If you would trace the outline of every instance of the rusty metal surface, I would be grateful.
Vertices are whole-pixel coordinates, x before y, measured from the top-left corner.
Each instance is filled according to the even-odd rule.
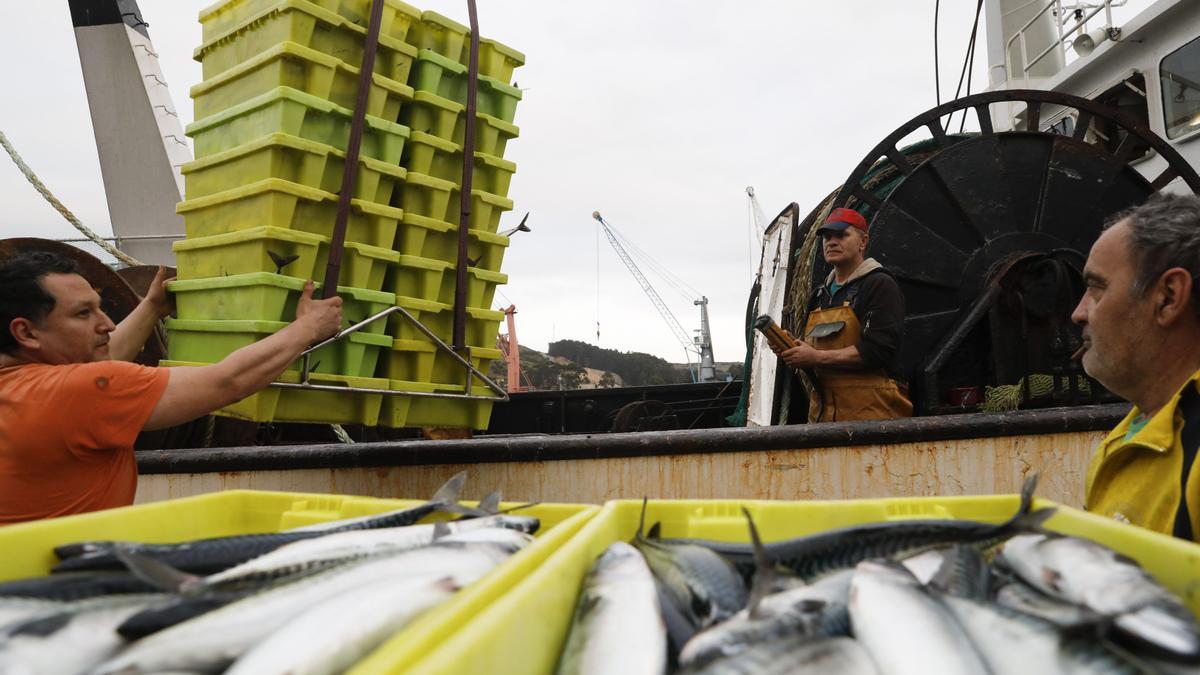
[[[230,489],[246,489],[401,498],[426,498],[457,471],[469,471],[463,498],[477,499],[497,487],[511,500],[575,503],[598,503],[617,498],[726,499],[845,499],[1015,493],[1029,473],[1040,473],[1038,495],[1075,507],[1081,504],[1088,460],[1105,431],[1080,432],[838,447],[588,459],[569,461],[466,463],[281,470],[275,469],[142,475],[136,500],[146,502]]]
[[[116,270],[116,274],[122,278],[138,295],[144,297],[157,273],[159,266],[155,265],[140,265],[127,267]],[[165,270],[167,280],[176,276],[175,268],[167,266]]]
[[[691,455],[763,452],[777,450],[799,451],[866,445],[920,444],[941,441],[1110,430],[1129,410],[1127,403],[994,414],[975,414],[876,421],[787,426],[588,435],[487,437],[460,441],[407,441],[389,442],[175,450],[137,454],[140,474],[309,469],[331,470],[349,467],[377,467],[508,462],[519,463],[590,459],[664,457],[671,461],[688,462]]]

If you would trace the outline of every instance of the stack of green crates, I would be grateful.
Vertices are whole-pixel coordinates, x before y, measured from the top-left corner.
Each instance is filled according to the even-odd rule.
[[[172,285],[180,317],[169,322],[168,364],[212,364],[236,349],[276,332],[292,319],[305,279],[323,280],[329,254],[366,41],[371,0],[224,0],[200,12],[203,43],[195,52],[205,80],[191,89],[196,119],[187,129],[197,158],[183,167],[186,197],[177,210],[184,217],[186,239],[175,244],[178,275]],[[346,326],[398,304],[446,343],[451,339],[456,278],[469,29],[437,13],[420,11],[398,0],[385,0],[339,279]],[[483,371],[501,354],[493,347],[503,313],[491,310],[496,287],[508,279],[499,271],[509,239],[497,233],[501,214],[514,207],[507,194],[516,165],[503,158],[506,144],[520,132],[513,122],[520,90],[511,84],[512,71],[524,62],[524,55],[492,40],[481,39],[468,272],[468,359]],[[398,314],[315,353],[310,362],[313,383],[395,391],[456,393],[465,390],[466,370]],[[223,410],[221,414],[256,420],[486,428],[492,402],[289,390],[273,388]],[[298,380],[299,362],[282,379]]]

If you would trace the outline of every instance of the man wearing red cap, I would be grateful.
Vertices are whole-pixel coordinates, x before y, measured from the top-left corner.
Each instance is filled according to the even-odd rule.
[[[776,353],[789,365],[798,369],[812,369],[816,376],[817,391],[810,402],[809,422],[885,419],[912,416],[912,405],[896,382],[896,358],[902,335],[905,301],[898,284],[878,262],[864,255],[869,238],[867,222],[861,214],[851,209],[839,208],[832,211],[819,230],[824,258],[833,269],[811,298],[803,339],[794,347]]]

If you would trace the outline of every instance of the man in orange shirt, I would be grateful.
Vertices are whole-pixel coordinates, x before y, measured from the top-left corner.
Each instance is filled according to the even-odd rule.
[[[138,353],[158,320],[171,311],[161,268],[145,298],[118,326],[100,309],[100,299],[73,261],[46,252],[21,255],[0,264],[0,524],[41,519],[132,504],[138,479],[132,444],[139,432],[178,425],[239,400],[267,386],[310,345],[334,335],[341,325],[341,298],[314,300],[312,281],[306,285],[293,323],[271,336],[234,352],[217,364],[185,368],[150,368],[126,362]]]

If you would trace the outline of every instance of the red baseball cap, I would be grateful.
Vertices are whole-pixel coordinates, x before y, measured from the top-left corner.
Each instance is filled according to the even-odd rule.
[[[833,231],[843,231],[849,227],[853,226],[865,233],[869,230],[866,219],[859,213],[853,209],[845,208],[838,208],[833,210],[818,231],[826,230]]]

